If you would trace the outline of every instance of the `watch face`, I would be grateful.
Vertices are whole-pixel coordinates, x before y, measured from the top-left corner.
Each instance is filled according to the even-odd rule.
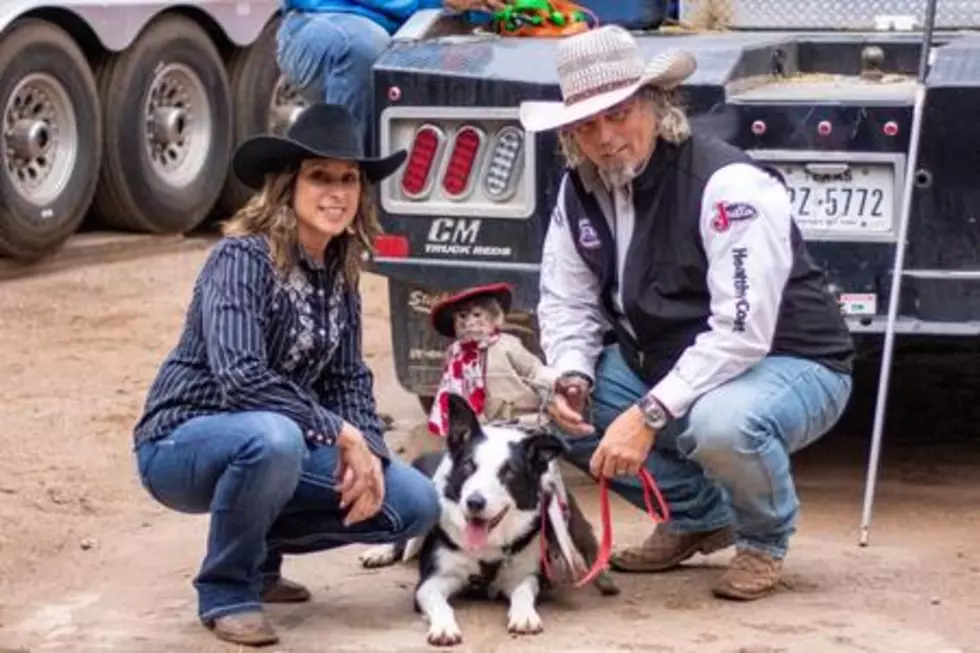
[[[665,416],[663,412],[658,408],[651,410],[648,414],[648,420],[653,427],[659,428],[663,426],[666,422]]]
[[[654,428],[660,428],[667,423],[667,419],[666,414],[657,402],[651,398],[646,398],[642,403],[642,409],[645,414],[647,423]]]

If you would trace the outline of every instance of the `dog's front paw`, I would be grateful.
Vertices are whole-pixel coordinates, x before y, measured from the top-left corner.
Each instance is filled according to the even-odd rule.
[[[359,555],[358,558],[362,566],[366,568],[377,568],[389,566],[395,563],[398,556],[398,551],[396,547],[388,544],[383,544],[370,547]]]
[[[453,618],[433,620],[428,631],[428,644],[435,646],[454,646],[462,643],[462,634],[458,626]]]
[[[511,608],[509,613],[508,632],[515,634],[537,634],[543,632],[543,623],[539,615],[533,607],[518,607]]]

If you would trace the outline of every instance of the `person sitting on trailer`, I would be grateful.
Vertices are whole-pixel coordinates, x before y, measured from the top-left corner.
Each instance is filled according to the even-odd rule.
[[[636,476],[645,465],[669,503],[672,519],[656,528],[643,544],[614,553],[612,567],[618,571],[655,572],[670,570],[694,555],[737,546],[733,560],[712,590],[717,597],[748,600],[766,596],[776,588],[799,510],[789,455],[821,438],[838,420],[850,399],[854,345],[835,298],[825,289],[823,272],[812,262],[793,218],[788,192],[775,173],[757,165],[748,154],[717,138],[693,134],[671,91],[697,69],[692,54],[672,50],[645,63],[635,39],[624,29],[611,25],[561,40],[556,61],[563,101],[521,103],[520,118],[528,132],[556,130],[567,164],[543,246],[537,319],[547,363],[561,372],[548,411],[569,437],[572,461],[642,509],[643,488]]]
[[[223,226],[224,238],[214,246],[195,283],[187,319],[175,349],[168,355],[150,389],[143,415],[134,430],[139,477],[150,496],[175,511],[211,514],[206,555],[195,581],[199,618],[218,638],[246,645],[267,645],[279,639],[262,612],[262,603],[309,601],[308,589],[281,576],[282,555],[321,551],[352,543],[383,543],[424,534],[439,520],[440,504],[429,478],[392,455],[384,440],[374,398],[373,378],[362,352],[362,304],[357,285],[365,256],[380,229],[371,199],[373,185],[397,171],[407,155],[403,149],[379,160],[365,157],[351,114],[341,105],[314,104],[301,114],[284,138],[262,134],[239,145],[232,170],[257,195]]]
[[[418,10],[443,8],[457,12],[487,12],[502,8],[505,0],[282,0],[283,19],[277,34],[277,63],[284,77],[310,100],[346,106],[358,121],[361,138],[368,139],[372,105],[371,67],[391,42],[391,36]]]

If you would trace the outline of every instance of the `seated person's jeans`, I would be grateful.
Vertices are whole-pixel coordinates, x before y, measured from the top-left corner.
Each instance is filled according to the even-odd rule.
[[[298,554],[327,550],[354,543],[376,544],[401,540],[425,534],[440,518],[440,503],[432,483],[425,475],[395,457],[384,468],[385,495],[381,510],[373,518],[345,527],[336,488],[337,447],[308,448],[296,423],[278,413],[255,411],[196,417],[178,427],[169,437],[141,444],[136,453],[140,480],[151,496],[173,510],[188,513],[210,513],[210,525],[204,561],[194,583],[199,595],[199,618],[205,623],[229,614],[259,609],[262,583],[279,577],[283,554]]]
[[[845,410],[852,388],[852,377],[831,370],[818,363],[798,358],[772,355],[765,358],[748,371],[700,397],[684,417],[670,423],[658,436],[645,464],[670,507],[671,519],[665,526],[678,532],[703,532],[731,525],[735,529],[737,546],[756,550],[777,558],[785,557],[800,507],[791,472],[790,455],[817,441],[833,427]],[[584,437],[564,436],[571,447],[568,460],[586,472],[602,434],[618,416],[650,389],[628,366],[616,344],[606,348],[598,360],[590,421],[596,426],[596,434]],[[645,506],[642,488],[637,478],[611,479],[609,488],[640,509]]]
[[[310,101],[344,105],[362,125],[361,138],[366,140],[371,119],[371,92],[372,88],[371,67],[390,43],[390,36],[381,26],[362,16],[339,13],[306,13],[292,12],[285,17],[278,31],[277,63],[285,78]]]

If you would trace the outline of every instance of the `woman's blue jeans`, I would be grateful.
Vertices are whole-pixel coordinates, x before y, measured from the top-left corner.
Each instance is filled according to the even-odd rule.
[[[168,437],[139,445],[136,454],[141,482],[152,497],[169,508],[186,513],[210,513],[210,526],[205,557],[194,584],[199,596],[199,616],[204,623],[232,613],[259,609],[262,582],[279,574],[283,554],[299,554],[330,549],[353,543],[386,543],[416,536],[428,531],[439,520],[440,504],[431,481],[416,469],[394,458],[385,467],[385,498],[381,509],[375,517],[350,527],[344,526],[336,485],[337,448],[329,447],[308,448],[297,425],[286,417],[270,412],[241,412],[194,418],[181,426]]]

